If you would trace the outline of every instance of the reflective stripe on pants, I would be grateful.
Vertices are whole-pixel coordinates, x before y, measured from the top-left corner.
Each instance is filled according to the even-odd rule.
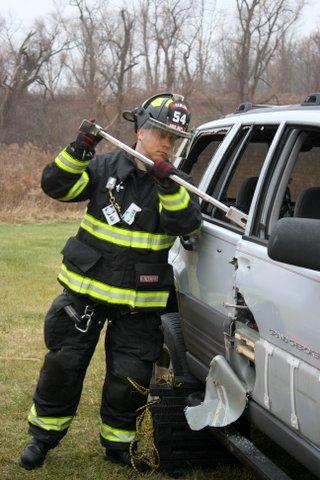
[[[127,430],[115,428],[103,423],[101,425],[100,433],[102,438],[109,442],[124,443],[130,443],[135,439],[136,431]]]
[[[38,416],[35,405],[33,404],[30,410],[28,417],[28,421],[32,424],[45,430],[61,431],[69,427],[73,419],[73,416],[61,417],[56,417]]]

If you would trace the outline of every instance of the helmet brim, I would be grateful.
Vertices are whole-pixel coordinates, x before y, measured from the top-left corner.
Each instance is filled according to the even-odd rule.
[[[132,111],[124,111],[122,114],[123,118],[128,121],[135,122],[135,116]]]
[[[152,128],[157,129],[159,129],[169,134],[178,138],[186,138],[190,139],[192,136],[192,134],[174,127],[172,127],[157,120],[151,117],[149,117],[147,121],[144,125],[141,126],[141,128],[152,129]]]

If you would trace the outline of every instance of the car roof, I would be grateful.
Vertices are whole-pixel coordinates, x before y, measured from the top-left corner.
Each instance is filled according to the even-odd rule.
[[[311,123],[320,124],[320,93],[309,95],[302,104],[288,105],[256,105],[249,102],[243,103],[232,113],[225,116],[219,119],[208,122],[199,126],[197,130],[204,130],[232,123],[239,123],[243,124],[247,122],[252,123],[277,123],[281,121]],[[311,99],[315,101],[310,101]]]

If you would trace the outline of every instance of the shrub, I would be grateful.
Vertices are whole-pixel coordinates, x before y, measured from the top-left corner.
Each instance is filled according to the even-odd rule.
[[[39,148],[31,143],[27,143],[22,146],[16,144],[6,145],[0,145],[0,222],[16,222],[36,220],[68,219],[81,217],[84,209],[84,204],[68,204],[59,202],[51,199],[42,192],[40,185],[40,181],[43,168],[47,164],[52,160],[56,152],[43,151]]]

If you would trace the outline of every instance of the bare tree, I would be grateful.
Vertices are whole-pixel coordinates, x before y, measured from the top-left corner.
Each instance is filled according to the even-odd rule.
[[[266,75],[267,68],[284,36],[296,21],[300,14],[305,2],[304,0],[293,1],[289,0],[236,0],[237,14],[237,30],[235,35],[229,38],[227,46],[228,57],[226,63],[229,67],[229,73],[234,79],[237,89],[238,100],[242,101],[255,96],[258,86],[267,82]]]
[[[110,125],[119,117],[123,107],[124,96],[128,86],[132,79],[128,74],[138,63],[139,52],[134,49],[133,39],[135,28],[135,16],[124,8],[117,12],[112,11],[104,1],[98,1],[93,5],[84,0],[72,0],[72,4],[76,9],[79,17],[73,21],[70,37],[74,47],[69,53],[65,60],[65,64],[70,72],[70,82],[81,89],[84,93],[92,114]],[[70,19],[63,19],[65,32],[70,32]]]
[[[298,90],[307,93],[311,93],[316,91],[320,91],[320,29],[318,28],[315,32],[304,38],[297,47],[296,62],[296,70],[295,81],[298,85]],[[300,75],[302,71],[304,75]]]
[[[142,0],[140,3],[138,16],[140,29],[141,43],[141,53],[144,57],[144,62],[145,68],[144,72],[145,84],[148,90],[158,90],[160,78],[159,79],[160,59],[160,46],[158,42],[155,42],[155,34],[151,26],[152,25],[151,18],[153,17],[155,5],[152,0]]]
[[[37,84],[45,85],[43,74],[44,67],[52,58],[63,50],[65,46],[55,45],[58,34],[58,30],[56,25],[50,31],[43,22],[38,22],[34,24],[35,29],[26,34],[23,40],[16,46],[14,35],[9,28],[5,28],[1,36],[5,46],[3,54],[6,58],[4,73],[2,75],[0,86],[4,91],[0,107],[0,129],[3,134],[10,121],[11,116],[18,101],[25,92],[33,85]]]
[[[109,86],[112,93],[112,98],[115,104],[115,118],[117,121],[114,131],[118,135],[121,129],[121,114],[123,110],[125,94],[127,90],[129,74],[132,70],[139,62],[140,52],[135,50],[134,46],[135,16],[126,9],[122,8],[119,13],[110,19],[110,14],[104,18],[103,27],[105,34],[105,49],[100,63],[99,70],[101,75],[105,82]]]
[[[295,40],[293,35],[291,34],[284,33],[280,41],[272,61],[267,68],[267,83],[272,86],[273,92],[282,93],[286,93],[290,94],[294,92],[295,88],[295,74],[296,54],[298,46],[298,41]]]
[[[100,24],[101,8],[100,4],[89,6],[85,0],[73,0],[69,3],[74,7],[77,14],[77,18],[71,19],[65,16],[60,17],[65,33],[69,38],[72,47],[64,59],[64,64],[70,73],[69,78],[69,83],[74,86],[80,88],[84,93],[92,110],[92,114],[97,116],[101,115],[104,110],[102,94],[105,88],[101,81],[99,70],[99,62],[103,51],[104,45],[101,39],[101,29]]]
[[[181,57],[181,63],[179,75],[180,87],[185,96],[190,96],[195,89],[206,89],[206,82],[209,73],[212,69],[212,63],[217,39],[214,38],[214,31],[217,25],[214,20],[209,22],[207,20],[207,12],[205,0],[200,0],[194,8],[191,14],[192,18],[192,22],[188,22],[183,31],[180,39],[179,50]],[[211,16],[214,12],[215,8],[215,4],[211,3]]]

